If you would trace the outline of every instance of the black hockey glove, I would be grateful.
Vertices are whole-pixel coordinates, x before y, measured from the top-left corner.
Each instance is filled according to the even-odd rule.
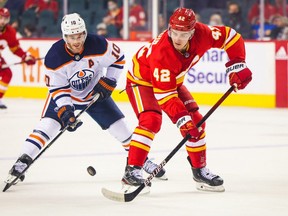
[[[94,94],[99,93],[100,95],[98,101],[102,101],[105,100],[110,97],[117,84],[115,83],[117,82],[106,77],[101,77],[97,84],[95,86],[93,90],[94,90]]]
[[[57,112],[57,116],[58,116],[62,123],[63,128],[64,127],[68,126],[67,129],[69,132],[73,132],[79,127],[83,124],[83,122],[79,120],[76,120],[74,113],[74,107],[69,105],[67,105],[59,108]]]

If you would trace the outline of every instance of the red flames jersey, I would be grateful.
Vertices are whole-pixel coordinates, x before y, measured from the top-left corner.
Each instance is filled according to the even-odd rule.
[[[143,27],[146,21],[146,15],[144,10],[142,6],[140,5],[135,5],[130,8],[129,19],[129,23],[130,27],[132,30],[138,27]]]
[[[25,53],[21,48],[19,44],[19,40],[16,37],[16,30],[12,27],[10,25],[6,25],[6,26],[2,32],[0,32],[0,54],[1,56],[1,52],[8,46],[11,51],[16,55],[20,57],[21,57],[26,54]]]
[[[189,42],[189,46],[185,54],[182,54],[175,49],[169,36],[168,35],[168,31],[165,31],[148,44],[139,49],[133,58],[132,68],[128,71],[127,76],[128,80],[139,85],[149,86],[153,88],[155,97],[163,110],[173,119],[177,113],[187,112],[184,105],[180,99],[178,98],[177,87],[183,84],[185,74],[197,63],[207,50],[211,48],[217,48],[224,49],[230,59],[238,59],[245,60],[245,52],[244,41],[239,33],[232,29],[226,26],[219,26],[209,27],[201,23],[196,23],[195,30],[195,34]]]

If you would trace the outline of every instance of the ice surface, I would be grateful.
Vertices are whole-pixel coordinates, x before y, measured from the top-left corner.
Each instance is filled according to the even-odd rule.
[[[119,143],[107,132],[102,130],[85,113],[82,117],[83,126],[73,133],[65,132],[30,168],[23,183],[13,186],[4,193],[0,191],[0,215],[11,216],[21,215],[34,216],[66,215],[73,216],[106,215],[129,216],[155,215],[224,216],[272,216],[288,216],[288,109],[265,109],[225,107],[221,106],[207,121],[207,160],[209,169],[223,178],[226,191],[222,193],[201,192],[196,190],[191,171],[187,161],[184,147],[171,159],[165,167],[167,171],[168,181],[153,181],[150,194],[136,197],[131,203],[120,203],[111,201],[103,197],[101,193],[101,187],[117,190],[121,188],[120,180],[123,174],[126,160],[126,154]],[[8,110],[0,110],[0,178],[2,189],[9,170],[20,153],[21,145],[38,121],[44,104],[44,100],[10,99],[3,100],[8,106]],[[155,138],[150,155],[157,162],[161,162],[182,139],[176,127],[164,116],[162,128]],[[129,104],[125,103],[118,104],[125,114],[132,129],[137,122]],[[96,168],[97,174],[93,177],[88,174],[86,168],[90,165]],[[204,115],[210,107],[201,106],[201,111]]]

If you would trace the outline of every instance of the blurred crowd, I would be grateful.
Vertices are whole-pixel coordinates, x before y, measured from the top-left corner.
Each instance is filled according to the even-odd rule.
[[[167,28],[168,19],[166,20],[175,9],[180,6],[191,8],[196,12],[198,21],[202,22],[209,25],[224,25],[232,27],[246,39],[259,39],[260,19],[260,0],[196,0],[176,0],[172,1],[166,0],[159,0],[160,4],[159,21],[159,33]],[[63,0],[0,0],[0,7],[5,7],[9,9],[11,15],[10,24],[18,31],[18,38],[61,37],[60,25],[63,14]],[[87,24],[87,28],[89,32],[103,35],[109,38],[123,38],[123,0],[68,0],[68,13],[73,12],[79,13],[85,20]],[[269,40],[284,40],[288,39],[288,5],[287,0],[264,0],[265,3],[264,8],[265,13],[264,20],[264,39]],[[147,0],[129,0],[129,22],[130,38],[136,33],[151,36],[151,23],[149,26],[149,20],[151,14],[149,8],[150,6]]]

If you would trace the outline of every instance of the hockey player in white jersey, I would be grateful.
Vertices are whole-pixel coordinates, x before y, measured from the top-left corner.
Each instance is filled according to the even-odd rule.
[[[83,124],[81,121],[76,121],[74,110],[84,110],[97,92],[100,96],[92,106],[88,108],[87,112],[100,126],[103,130],[107,130],[111,135],[121,142],[124,148],[129,149],[129,143],[132,132],[127,126],[124,120],[124,116],[111,97],[111,94],[114,89],[121,74],[125,63],[125,59],[123,51],[114,43],[101,36],[87,33],[84,20],[76,13],[63,16],[61,27],[63,38],[52,45],[45,58],[45,76],[46,84],[49,90],[49,94],[42,113],[41,119],[32,132],[27,138],[23,144],[20,156],[9,172],[6,182],[9,183],[16,177],[23,180],[24,176],[23,170],[32,163],[32,161],[46,144],[55,137],[60,130],[67,126],[67,131],[74,131]],[[143,168],[146,172],[151,173],[158,166],[147,158],[146,164]],[[158,177],[164,178],[165,170],[163,170]]]

